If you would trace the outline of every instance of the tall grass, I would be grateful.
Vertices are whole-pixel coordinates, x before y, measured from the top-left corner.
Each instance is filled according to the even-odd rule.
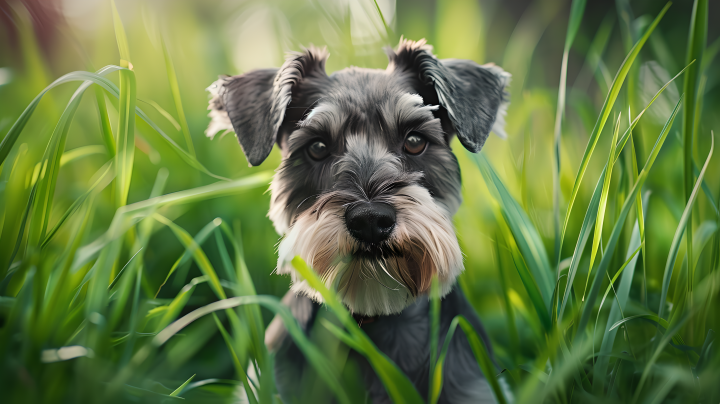
[[[266,189],[279,158],[276,150],[260,169],[245,168],[231,135],[211,143],[200,134],[205,125],[203,85],[229,63],[211,52],[200,59],[188,38],[196,35],[223,36],[212,23],[204,26],[193,5],[138,10],[143,20],[127,18],[132,3],[107,3],[95,57],[109,65],[94,72],[75,70],[47,84],[27,13],[20,5],[10,9],[19,33],[24,65],[0,91],[0,215],[0,396],[3,402],[278,402],[273,357],[263,344],[264,326],[277,314],[308,361],[297,402],[366,402],[357,366],[347,358],[350,348],[366,358],[395,402],[437,402],[444,384],[443,369],[449,339],[438,334],[441,301],[435,281],[430,295],[431,389],[423,393],[371,342],[337,298],[299,257],[292,264],[324,298],[327,306],[312,330],[303,330],[277,298],[287,290],[287,280],[273,276],[275,235],[264,214],[269,203]],[[270,9],[261,3],[239,6],[244,25],[271,15],[278,37],[289,27],[305,40],[318,43],[322,33],[307,27],[314,17],[343,39],[329,46],[339,55],[331,70],[352,63],[382,67],[382,61],[352,40],[353,13],[364,13],[364,24],[375,24],[377,46],[426,23],[429,42],[472,34],[489,41],[491,31],[509,38],[506,53],[464,37],[466,55],[450,55],[441,47],[438,55],[482,58],[502,56],[521,84],[513,90],[508,120],[509,141],[490,139],[483,153],[473,155],[452,143],[463,169],[465,202],[455,221],[466,258],[466,271],[458,282],[485,323],[493,343],[491,351],[463,317],[454,318],[447,336],[464,332],[498,402],[629,402],[717,402],[720,398],[720,356],[715,339],[720,271],[720,226],[717,161],[713,157],[717,75],[712,64],[720,43],[707,47],[708,1],[695,0],[690,11],[678,5],[641,6],[654,14],[634,18],[629,2],[617,2],[622,38],[612,36],[613,17],[584,13],[595,2],[573,0],[566,16],[557,5],[534,1],[517,26],[506,29],[480,14],[486,3],[467,8],[475,14],[449,21],[459,11],[444,0],[435,9],[399,1],[392,16],[382,2],[373,0],[356,9],[334,9],[319,3],[276,2]],[[558,88],[548,85],[529,68],[536,65],[560,67]],[[534,52],[545,30],[557,40],[556,55]],[[678,62],[682,70],[648,62],[654,59]],[[690,30],[687,38],[677,38],[676,25]],[[508,10],[493,10],[502,22]],[[672,52],[686,42],[687,53]],[[160,105],[173,105],[175,115]]]

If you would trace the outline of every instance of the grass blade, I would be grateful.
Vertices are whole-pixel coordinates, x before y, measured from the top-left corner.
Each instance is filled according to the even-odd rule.
[[[568,271],[567,282],[558,314],[558,324],[562,324],[563,315],[570,296],[573,284],[580,262],[581,257],[591,233],[596,218],[606,171],[607,166],[601,174],[600,178],[597,183],[584,218]]]
[[[254,392],[252,391],[249,380],[244,368],[237,355],[233,346],[232,340],[225,328],[216,315],[213,311],[213,318],[231,354],[235,368],[239,378],[241,378],[242,382],[249,404],[257,404],[257,399]]]
[[[653,314],[640,314],[637,315],[626,317],[612,324],[612,326],[608,329],[613,331],[617,329],[624,324],[639,319],[645,320],[657,325],[657,326],[662,328],[666,333],[670,326],[667,320],[659,318],[659,317]],[[684,345],[685,343],[682,337],[679,333],[675,333],[672,337],[672,341],[677,345]]]
[[[689,222],[692,210],[696,197],[714,150],[714,137],[711,137],[712,140],[711,147],[706,160],[684,210],[672,241],[664,272],[661,290],[661,295],[658,312],[658,317],[664,318],[665,312],[665,305],[669,286],[673,268],[676,261],[680,243],[687,227]]]
[[[188,384],[194,379],[196,375],[194,374],[187,380],[176,389],[168,395],[171,396],[179,396],[179,395]]]
[[[638,246],[630,256],[616,273],[611,280],[604,294],[599,307],[594,328],[593,329],[593,357],[594,355],[594,348],[595,334],[602,309],[605,301],[609,293],[618,277],[622,274],[624,269],[633,262],[633,260],[638,252],[640,251],[641,246]],[[622,315],[622,309],[619,305],[620,309]]]
[[[198,266],[204,275],[208,277],[208,281],[214,293],[221,299],[227,298],[219,279],[209,260],[197,242],[189,233],[173,222],[160,214],[156,213],[152,216],[155,220],[169,227],[186,249],[186,252],[190,252],[195,260]],[[205,230],[208,236],[214,227]],[[211,225],[217,227],[215,219]]]
[[[234,235],[228,224],[223,221],[220,224],[220,229],[229,240],[235,253],[235,265],[236,271],[235,275],[229,278],[235,282],[235,294],[239,296],[256,295],[256,291],[244,258],[244,252],[242,247],[240,230],[238,224]],[[264,342],[264,323],[262,315],[258,306],[246,306],[244,310],[246,325],[249,329],[250,336],[254,350],[255,357],[258,363],[261,368],[265,367],[268,361],[268,352]],[[216,234],[221,254],[224,249],[224,242],[220,238],[220,232],[216,230]]]
[[[100,124],[101,133],[106,150],[108,156],[115,156],[116,152],[116,144],[109,118],[104,94],[102,88],[96,86],[95,88],[96,102]]]
[[[210,235],[220,224],[220,219],[217,218],[206,225],[198,232],[194,238],[194,242],[188,245],[182,256],[178,258],[169,271],[164,280],[158,288],[155,297],[157,298],[162,288],[167,282],[172,274],[174,273],[177,268],[185,263],[192,257],[196,250]]]
[[[318,373],[333,391],[340,402],[344,404],[351,402],[343,390],[337,378],[338,372],[331,364],[308,339],[288,308],[280,303],[277,298],[268,296],[241,296],[217,301],[195,310],[172,323],[155,336],[150,344],[144,346],[135,354],[131,362],[133,366],[123,369],[114,382],[121,384],[131,375],[134,368],[142,364],[154,350],[166,343],[169,339],[191,323],[204,316],[219,310],[226,310],[243,305],[258,304],[280,315],[289,334]]]
[[[720,211],[718,208],[718,206],[713,198],[712,192],[709,187],[707,181],[703,180],[702,185],[702,189],[707,198],[706,200],[710,205],[716,215],[720,218]],[[697,177],[700,171],[695,162],[693,162],[693,172],[695,177]]]
[[[172,322],[176,320],[177,317],[183,309],[192,295],[197,285],[208,281],[208,276],[201,276],[191,280],[191,282],[184,286],[168,306],[155,328],[156,333],[160,332]]]
[[[663,350],[665,345],[672,340],[676,333],[680,330],[683,325],[691,319],[694,313],[689,313],[680,320],[675,325],[668,329],[664,336],[660,339],[652,356],[645,365],[644,369],[635,391],[632,401],[632,403],[637,402],[645,382],[655,362],[656,362]]]
[[[90,155],[99,154],[104,154],[105,150],[103,146],[95,145],[91,145],[75,148],[77,149],[70,150],[62,154],[60,161],[60,168],[74,161]]]
[[[519,338],[515,320],[515,315],[513,306],[510,299],[510,288],[503,269],[500,246],[500,239],[501,235],[497,234],[495,245],[495,253],[497,257],[496,266],[498,270],[498,274],[502,291],[503,302],[507,324],[507,329],[509,336],[511,354],[511,360],[517,362],[519,357]]]
[[[546,331],[550,329],[551,325],[550,308],[545,305],[541,293],[535,280],[529,270],[522,255],[518,249],[516,242],[512,235],[507,229],[507,227],[504,223],[500,225],[504,234],[504,238],[509,249],[514,263],[519,275],[526,290],[539,320]]]
[[[127,68],[131,66],[130,61],[129,48],[125,31],[114,0],[111,0],[112,13],[113,19],[113,23],[115,34],[116,39],[121,59],[121,66]]]
[[[84,91],[93,83],[85,81],[75,92],[68,103],[66,108],[56,126],[50,141],[47,146],[42,161],[42,167],[35,188],[35,193],[30,216],[30,226],[28,232],[28,245],[33,248],[37,247],[45,237],[52,208],[53,199],[62,156],[71,122],[79,106]]]
[[[602,229],[605,215],[605,211],[609,194],[609,187],[612,179],[613,163],[617,155],[616,149],[621,116],[618,116],[611,144],[610,154],[606,165],[607,169],[604,178],[595,224],[595,228],[592,246],[590,261],[588,269],[588,276],[586,280],[585,289],[583,293],[583,301],[584,301],[588,283],[591,275],[602,233]]]
[[[555,168],[553,172],[553,199],[554,219],[555,241],[555,255],[556,264],[560,262],[560,206],[560,181],[561,161],[560,157],[561,137],[561,129],[565,106],[568,58],[570,50],[583,16],[586,2],[586,0],[573,0],[572,2],[566,37],[561,65],[561,71],[554,130],[554,146]]]
[[[641,294],[641,301],[646,304],[647,295],[646,272],[646,266],[647,256],[644,242],[645,240],[645,232],[643,202],[642,197],[639,192],[636,198],[636,206],[637,222],[639,237],[642,243],[642,250],[641,255],[643,258],[643,278]],[[630,140],[631,144],[630,154],[631,160],[631,171],[633,183],[637,182],[638,176],[638,167],[635,148],[634,145],[634,141],[631,134]]]
[[[632,65],[643,46],[662,18],[671,4],[667,3],[644,34],[633,47],[623,62],[615,77],[610,90],[604,103],[599,117],[592,132],[586,149],[582,159],[578,173],[576,177],[566,213],[560,237],[560,251],[574,203],[578,193],[585,172],[600,135],[609,116],[625,79]]]
[[[474,163],[478,166],[491,193],[498,203],[504,219],[510,229],[524,260],[529,268],[536,283],[543,301],[544,311],[548,312],[551,305],[552,292],[554,283],[552,272],[544,245],[536,229],[520,205],[516,202],[495,172],[485,156],[481,153],[475,154],[468,153]]]
[[[66,221],[82,204],[90,196],[102,191],[114,179],[115,175],[113,168],[112,160],[99,169],[98,173],[102,172],[99,176],[96,175],[97,179],[95,182],[82,196],[75,200],[53,227],[52,229],[48,231],[41,244],[41,248],[43,248],[49,243],[60,228]]]
[[[134,73],[127,71],[121,71],[120,90],[120,101],[118,131],[118,149],[115,159],[115,165],[117,169],[116,192],[116,206],[125,206],[127,202],[131,180],[134,162],[135,143],[134,124],[134,115],[131,111],[135,110],[136,94],[136,86]]]
[[[506,400],[495,375],[496,370],[490,358],[486,347],[481,338],[479,338],[475,330],[469,322],[462,316],[457,316],[458,323],[465,334],[475,356],[476,360],[492,389],[496,399],[499,404],[505,404]]]
[[[709,220],[700,224],[696,230],[693,237],[693,249],[696,253],[694,256],[691,268],[694,271],[696,267],[704,249],[710,240],[717,232],[720,229],[716,221]]]
[[[693,170],[693,138],[698,129],[696,122],[696,107],[698,86],[701,73],[702,58],[706,43],[708,24],[708,0],[694,0],[687,46],[686,63],[697,61],[688,71],[684,78],[684,88],[685,100],[683,114],[683,129],[682,134],[683,138],[684,200],[689,203],[694,183]],[[688,262],[693,263],[692,240],[692,210],[688,213],[690,217],[689,224],[691,230],[687,232],[686,239],[687,245],[686,253],[689,258]],[[690,293],[693,288],[693,276],[690,272],[687,281],[687,289]]]
[[[595,301],[599,292],[602,277],[608,268],[613,255],[626,218],[633,204],[636,194],[642,187],[649,173],[673,123],[681,104],[682,97],[678,102],[656,142],[646,163],[638,177],[638,180],[628,194],[625,200],[610,237],[605,248],[604,254],[598,267],[593,281],[592,286],[584,305],[578,327],[579,332],[576,334],[576,338],[582,336],[589,319],[593,310]]]
[[[610,329],[610,325],[622,317],[621,308],[626,306],[628,300],[639,254],[630,258],[630,253],[640,247],[642,252],[644,245],[644,241],[640,235],[638,222],[636,222],[631,236],[626,259],[630,259],[630,262],[625,269],[616,292],[616,304],[612,305],[607,321],[606,329],[602,337],[601,345],[598,358],[594,365],[593,376],[593,393],[600,394],[604,391],[606,372],[609,361],[609,355],[614,344],[617,331]],[[644,196],[647,200],[648,193]],[[648,207],[647,202],[643,206]]]
[[[262,172],[248,176],[229,182],[222,181],[212,184],[169,194],[134,203],[121,208],[116,213],[110,226],[103,236],[99,237],[96,241],[81,248],[76,257],[73,267],[79,268],[94,258],[110,244],[123,235],[125,231],[144,218],[153,214],[155,210],[162,207],[204,201],[214,198],[236,194],[260,186],[266,186],[272,176],[272,172]]]
[[[120,89],[117,145],[118,149],[115,158],[117,176],[116,185],[116,206],[118,207],[126,205],[131,181],[134,161],[135,143],[135,120],[134,113],[136,101],[136,82],[134,73],[130,62],[129,49],[123,25],[117,10],[114,0],[111,0],[115,33],[121,58],[120,66],[126,68],[120,71]]]
[[[572,285],[580,262],[581,257],[590,234],[592,227],[595,223],[595,218],[598,209],[602,187],[607,169],[607,163],[597,183],[587,210],[572,257],[570,267],[568,271],[568,281],[567,285]],[[632,131],[646,111],[648,110],[670,84],[689,67],[687,66],[661,87],[656,93],[646,106],[631,123],[621,138],[618,144],[616,155],[619,156],[632,133]],[[570,292],[571,288],[567,287],[566,288],[558,316],[558,323],[561,323]],[[617,162],[617,157],[613,162]]]
[[[429,378],[430,382],[428,395],[430,403],[435,404],[439,397],[441,386],[441,382],[436,384],[435,380],[436,366],[442,367],[438,359],[438,347],[440,323],[440,305],[439,284],[437,276],[433,276],[430,294],[430,355]]]
[[[161,34],[160,41],[165,62],[166,72],[178,115],[179,121],[189,153],[193,158],[196,158],[196,154],[182,104],[176,72],[173,63],[166,46],[164,39]]]
[[[73,72],[62,76],[49,85],[34,98],[15,122],[0,144],[0,165],[3,164],[13,146],[41,100],[46,93],[58,85],[73,81],[86,81],[85,74],[92,75],[92,73],[86,72]],[[102,76],[109,73],[122,69],[117,66],[107,66],[95,73],[101,81],[103,80]],[[114,87],[111,82],[107,81],[109,83]]]
[[[40,101],[47,92],[58,85],[74,81],[90,81],[100,86],[110,94],[116,98],[120,99],[121,94],[117,86],[109,80],[101,76],[114,72],[123,70],[126,68],[110,65],[99,70],[95,73],[79,71],[69,73],[59,78],[49,85],[40,93],[32,101],[15,122],[0,144],[0,166],[2,165]],[[228,181],[228,179],[210,172],[205,166],[183,149],[163,131],[139,108],[135,106],[135,114],[139,117],[161,136],[164,141],[169,144],[174,151],[190,166],[214,178]]]

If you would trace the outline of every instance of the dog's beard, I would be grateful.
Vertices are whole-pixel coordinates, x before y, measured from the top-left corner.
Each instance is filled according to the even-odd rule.
[[[392,195],[384,196],[375,201],[388,203],[396,209],[396,225],[390,238],[379,245],[368,246],[356,240],[348,232],[343,218],[348,201],[339,193],[331,192],[318,199],[314,206],[300,214],[279,245],[278,273],[291,275],[293,281],[292,290],[296,293],[304,294],[316,301],[322,302],[322,296],[307,284],[293,269],[289,261],[297,254],[315,270],[328,288],[335,289],[345,305],[354,313],[370,316],[399,313],[414,301],[416,297],[429,291],[433,275],[438,274],[441,297],[449,292],[455,279],[463,270],[462,256],[450,217],[444,208],[436,203],[425,188],[418,185],[408,185],[399,189]]]

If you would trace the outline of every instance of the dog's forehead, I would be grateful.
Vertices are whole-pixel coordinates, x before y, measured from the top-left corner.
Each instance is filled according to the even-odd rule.
[[[316,94],[316,99],[310,101],[303,118],[298,121],[298,126],[325,133],[333,138],[362,133],[366,135],[378,134],[388,138],[394,138],[396,134],[402,136],[403,126],[417,125],[434,119],[432,111],[438,107],[427,106],[423,98],[417,92],[406,76],[381,70],[352,67],[334,73],[321,93]]]
[[[350,67],[333,73],[330,77],[332,85],[325,96],[336,103],[357,106],[361,107],[376,104],[380,101],[409,92],[414,92],[411,84],[405,75],[393,74],[384,70]]]

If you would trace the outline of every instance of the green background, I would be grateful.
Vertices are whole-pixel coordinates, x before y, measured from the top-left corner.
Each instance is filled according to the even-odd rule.
[[[280,66],[286,52],[311,44],[329,47],[328,74],[351,65],[385,69],[384,46],[395,46],[401,35],[412,40],[426,38],[439,58],[462,58],[495,63],[512,74],[505,140],[491,135],[482,152],[527,220],[507,216],[508,203],[492,194],[474,158],[455,140],[452,146],[461,163],[464,201],[454,220],[465,257],[465,271],[458,281],[490,334],[497,361],[518,401],[537,402],[540,393],[547,402],[634,401],[717,402],[720,355],[709,344],[718,325],[718,216],[715,208],[720,190],[720,161],[711,158],[688,223],[693,232],[694,279],[688,282],[687,243],[682,239],[668,281],[662,282],[674,237],[687,202],[685,155],[701,170],[711,146],[711,130],[718,129],[720,98],[718,4],[699,1],[698,21],[709,20],[706,30],[692,23],[693,1],[678,1],[671,6],[634,61],[589,161],[569,218],[559,263],[555,254],[555,221],[565,216],[581,162],[617,70],[665,4],[657,1],[588,1],[568,54],[566,107],[560,137],[559,206],[553,203],[554,139],[559,81],[571,10],[570,1],[400,0],[396,1],[117,1],[117,11],[127,39],[129,57],[122,57],[111,2],[88,0],[0,2],[0,7],[0,139],[4,139],[30,102],[51,82],[69,71],[91,71],[129,59],[136,80],[137,104],[165,134],[217,176],[234,179],[274,170],[281,162],[277,146],[262,166],[249,168],[233,133],[206,139],[208,87],[220,74],[239,74],[256,68]],[[115,257],[104,267],[94,261],[70,270],[66,283],[58,283],[66,262],[72,263],[78,248],[102,241],[119,207],[148,199],[159,175],[168,179],[161,194],[194,189],[219,181],[192,166],[152,128],[138,119],[135,125],[135,149],[127,200],[118,202],[117,179],[85,201],[61,225],[46,245],[39,247],[28,241],[39,201],[28,206],[34,184],[48,179],[42,162],[57,123],[79,82],[55,87],[43,97],[14,144],[2,143],[9,153],[0,167],[0,353],[0,394],[13,402],[105,402],[109,400],[174,400],[167,396],[187,379],[242,379],[220,331],[206,315],[136,368],[131,360],[154,335],[152,309],[167,306],[193,278],[209,274],[194,259],[184,261],[155,295],[185,247],[170,227],[146,218],[150,238],[142,241],[140,224],[122,230]],[[554,291],[559,266],[561,297],[571,259],[592,193],[610,154],[613,129],[620,113],[620,136],[628,126],[628,107],[633,119],[659,89],[693,59],[688,53],[689,31],[706,38],[698,49],[703,59],[693,65],[698,82],[688,87],[684,75],[672,82],[642,117],[632,134],[638,170],[642,168],[677,101],[690,87],[697,101],[688,115],[696,122],[691,147],[686,146],[685,101],[643,187],[645,247],[637,263],[623,317],[657,312],[662,305],[672,325],[687,317],[677,330],[683,344],[665,345],[652,360],[660,336],[653,321],[633,320],[616,340],[604,380],[614,380],[614,388],[598,391],[590,349],[580,344],[577,334],[589,339],[597,316],[599,334],[606,330],[612,290],[598,316],[599,299],[591,301],[588,329],[577,330],[578,311],[556,325],[552,307],[545,307],[559,333],[552,334],[540,318],[516,258],[524,255],[532,276],[537,277],[526,251],[507,241],[516,219],[536,230]],[[192,202],[162,207],[157,211],[193,236],[220,217],[242,248],[244,261],[257,294],[283,296],[290,279],[274,274],[278,237],[266,215],[270,200],[267,175],[252,186],[216,199],[203,194]],[[103,164],[116,159],[103,137],[94,87],[83,96],[61,148],[67,159],[54,180],[47,228],[55,226],[74,202],[89,190]],[[618,157],[608,188],[601,245],[604,249],[634,181],[630,143]],[[233,263],[228,272],[214,235],[201,246],[221,280],[245,282],[230,295],[250,294],[229,236],[224,235]],[[88,309],[93,281],[81,287],[84,276],[95,265],[113,279],[130,262],[97,306],[110,325],[90,331],[94,313]],[[237,329],[224,313],[218,313],[242,362],[263,355],[241,330],[259,313],[239,309]],[[242,388],[226,383],[210,383],[179,394],[189,399],[233,401]],[[631,209],[606,272],[611,278],[626,261],[636,208]],[[590,234],[570,293],[581,310],[594,236]],[[209,283],[200,283],[175,318],[219,299]],[[62,346],[91,347],[93,356],[47,363],[41,359]],[[105,91],[106,109],[114,138],[118,136],[122,106]],[[343,390],[362,389],[360,382],[344,372]],[[274,396],[271,377],[261,383],[259,398]],[[556,335],[562,335],[572,354],[564,356]],[[274,313],[262,309],[260,321],[267,325]],[[123,89],[116,72],[107,77]],[[599,290],[604,293],[610,281],[604,276]],[[596,271],[603,253],[594,262]]]

